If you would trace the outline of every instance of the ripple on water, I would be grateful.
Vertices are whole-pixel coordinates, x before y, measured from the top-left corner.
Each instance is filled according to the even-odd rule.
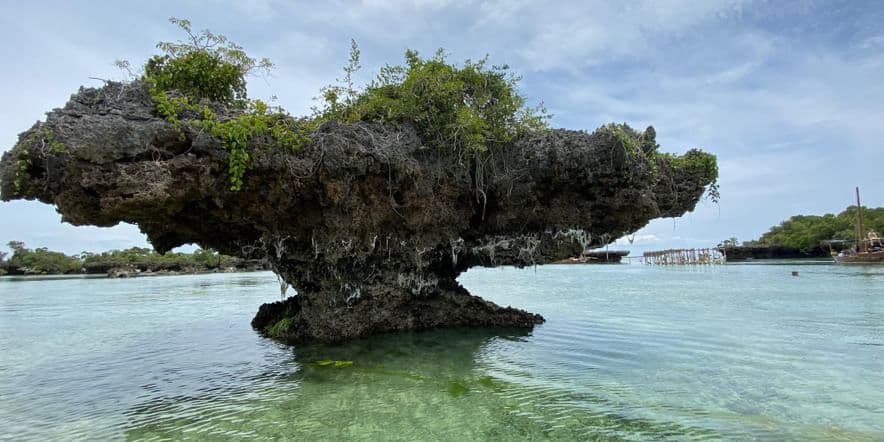
[[[161,440],[191,438],[461,440],[713,439],[884,440],[884,298],[868,294],[884,292],[884,272],[828,266],[806,266],[798,282],[789,276],[789,266],[769,266],[729,266],[697,272],[632,266],[558,266],[519,271],[513,269],[470,271],[461,279],[469,289],[505,305],[518,305],[543,314],[548,321],[530,333],[507,330],[450,330],[382,336],[335,346],[286,346],[258,337],[248,325],[259,304],[275,300],[278,287],[272,274],[210,275],[124,280],[51,280],[0,283],[0,439],[120,439]]]

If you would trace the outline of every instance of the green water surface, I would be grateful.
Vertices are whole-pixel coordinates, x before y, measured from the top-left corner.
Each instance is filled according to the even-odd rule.
[[[884,268],[794,264],[734,265],[699,268],[665,268],[636,265],[539,267],[535,269],[484,269],[469,271],[459,279],[471,291],[503,305],[519,306],[544,315],[548,321],[531,332],[515,330],[449,330],[381,336],[335,346],[287,346],[259,337],[248,325],[259,304],[277,299],[276,279],[271,273],[223,274],[129,279],[0,279],[0,440],[188,439],[363,440],[749,440],[884,440]]]

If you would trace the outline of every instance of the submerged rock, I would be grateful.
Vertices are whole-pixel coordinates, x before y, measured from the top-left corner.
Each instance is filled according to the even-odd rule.
[[[184,126],[184,137],[156,111],[145,84],[134,82],[80,90],[67,104],[21,135],[15,147],[4,154],[0,168],[3,200],[32,199],[55,205],[65,221],[77,225],[111,226],[121,222],[136,224],[160,253],[189,242],[241,257],[266,257],[276,273],[299,293],[283,302],[262,306],[252,325],[263,332],[282,339],[332,342],[380,332],[450,326],[531,326],[544,320],[538,315],[494,304],[471,295],[455,281],[458,275],[474,266],[528,266],[556,262],[640,229],[653,218],[679,216],[692,209],[717,174],[711,155],[693,150],[682,156],[657,154],[653,127],[642,133],[601,129],[593,133],[558,129],[529,135],[501,149],[473,158],[427,148],[410,125],[347,124],[326,123],[311,134],[312,143],[297,152],[272,146],[272,139],[259,137],[250,141],[251,164],[240,191],[229,190],[228,153],[217,139],[193,127]],[[222,119],[235,113],[218,109]]]

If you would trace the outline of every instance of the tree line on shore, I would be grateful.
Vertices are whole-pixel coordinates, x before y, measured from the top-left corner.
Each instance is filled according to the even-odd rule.
[[[825,241],[838,240],[852,241],[856,239],[857,215],[857,206],[849,206],[839,214],[809,215],[796,215],[772,227],[757,240],[743,242],[742,246],[786,247],[809,251],[822,248]],[[884,233],[884,207],[872,208],[862,207],[863,237],[869,232]],[[736,238],[730,238],[725,245],[736,246]]]
[[[151,272],[197,272],[217,270],[229,270],[260,269],[266,267],[262,260],[248,260],[221,254],[211,249],[198,248],[193,253],[171,252],[161,255],[151,248],[135,247],[123,250],[114,250],[97,253],[83,251],[78,255],[69,255],[44,248],[29,249],[21,241],[11,241],[7,244],[13,253],[0,252],[0,274],[20,275],[91,274],[106,274],[112,271]]]

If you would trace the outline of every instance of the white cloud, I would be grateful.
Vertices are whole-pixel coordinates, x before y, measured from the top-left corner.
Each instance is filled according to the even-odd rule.
[[[515,43],[516,53],[524,59],[522,64],[538,70],[551,70],[556,69],[576,71],[586,67],[614,62],[624,58],[641,58],[654,51],[660,38],[675,38],[696,26],[719,21],[740,13],[744,1],[656,1],[622,2],[594,1],[572,2],[555,7],[539,2],[514,2],[504,0],[483,3],[479,24],[496,31]]]
[[[221,3],[227,6],[232,6],[237,10],[245,14],[252,19],[256,20],[265,21],[274,17],[278,12],[280,7],[284,7],[284,4],[274,0],[239,0],[234,2],[221,1],[215,3]]]
[[[863,39],[857,43],[856,42],[856,47],[863,49],[871,49],[880,47],[884,46],[884,34],[878,34]]]

